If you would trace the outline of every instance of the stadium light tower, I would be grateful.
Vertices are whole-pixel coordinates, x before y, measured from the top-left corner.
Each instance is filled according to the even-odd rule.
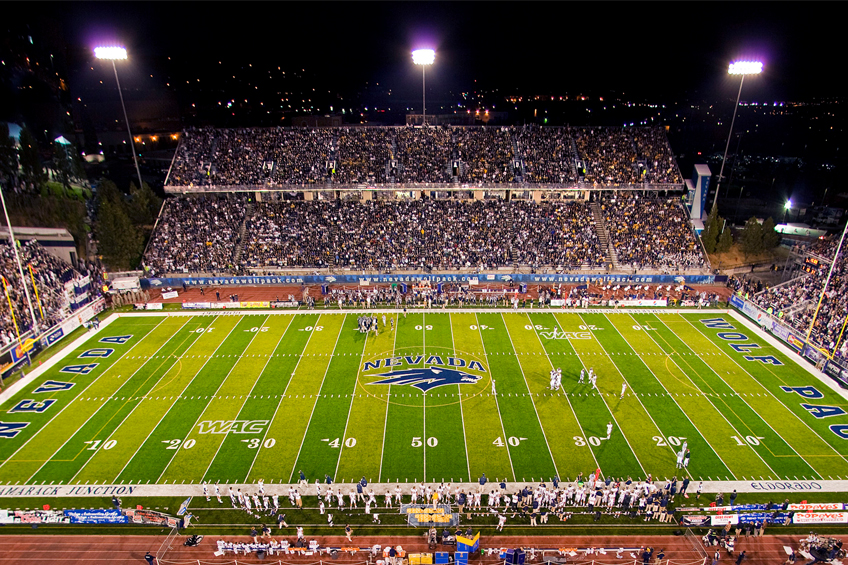
[[[713,205],[713,209],[716,206],[726,159],[733,130],[736,115],[741,95],[742,87],[745,75],[756,75],[761,73],[763,68],[763,63],[756,61],[738,61],[730,64],[728,70],[728,74],[735,75],[741,75],[740,86],[735,107],[725,150],[719,175]]]
[[[95,57],[99,59],[111,61],[121,102],[129,137],[129,141],[131,149],[139,183],[138,189],[142,189],[142,181],[133,137],[131,132],[117,71],[115,60],[127,60],[127,52],[125,48],[121,47],[98,47],[94,49]]]
[[[422,125],[426,125],[426,101],[425,78],[425,71],[427,66],[434,63],[435,51],[431,49],[419,49],[412,52],[413,61],[414,63],[422,66]]]

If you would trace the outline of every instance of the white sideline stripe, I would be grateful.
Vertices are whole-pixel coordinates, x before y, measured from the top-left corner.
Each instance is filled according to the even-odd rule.
[[[722,463],[736,481],[737,477],[703,434],[695,423],[688,414],[673,397],[672,393],[668,390],[663,382],[644,360],[643,356],[638,356],[643,365],[648,369],[665,391],[669,398],[671,398],[678,408],[686,417],[702,439],[709,447]],[[636,350],[629,341],[615,325],[609,317],[606,317],[616,331],[628,345],[631,349]],[[653,343],[661,350],[662,350],[648,331],[644,332]],[[676,360],[671,360],[688,379],[689,377],[683,369],[678,365]],[[630,314],[631,319],[638,323]],[[719,411],[713,406],[713,410]],[[694,478],[690,473],[690,477],[694,480]],[[685,471],[689,473],[688,467]],[[696,386],[695,390],[700,390]],[[693,388],[695,383],[692,383]],[[735,430],[733,426],[730,427]]]
[[[557,467],[555,458],[552,453],[548,439],[544,429],[544,425],[539,415],[533,399],[532,392],[520,361],[516,358],[520,370],[528,392],[530,395],[531,404],[533,405],[535,413],[545,440],[546,444],[556,475],[559,476],[560,474]],[[505,320],[502,313],[501,315],[505,330],[509,339],[513,353],[517,355],[517,351],[514,345]]]
[[[512,481],[517,481],[511,456],[510,446],[503,422],[502,415],[500,411],[497,393],[494,396],[497,411],[501,424],[502,432],[507,451],[512,473]],[[479,318],[475,312],[475,319],[478,330],[478,334],[483,351],[484,356],[489,367],[490,380],[492,374],[491,367],[483,338],[480,327],[480,323]]]
[[[100,380],[104,376],[119,362],[131,352],[134,348],[140,344],[158,328],[164,320],[164,319],[155,326],[143,337],[135,343],[120,357],[111,365],[98,377],[93,380],[88,386],[83,389],[58,412],[43,425],[37,431],[3,462],[0,462],[0,468],[13,459],[15,455],[46,429],[48,428],[50,424],[68,408],[71,406],[76,399],[81,397],[83,393]],[[79,338],[57,355],[56,361],[51,364],[51,366],[57,363],[87,340],[87,334]],[[111,320],[111,317],[106,319],[102,325],[106,325],[105,322]],[[75,430],[71,437],[76,434]],[[42,366],[48,365],[46,363]]]
[[[163,416],[151,430],[142,442],[141,441],[135,451],[117,474],[113,480],[116,481],[126,469],[141,449],[147,442],[151,436],[162,423],[173,408],[177,404],[181,397],[202,371],[210,360],[214,357],[214,353],[223,345],[233,330],[239,324],[237,322],[215,349],[200,366],[191,380],[183,389],[175,401],[171,405]],[[192,347],[205,336],[210,334],[204,331],[203,335],[191,345]],[[206,327],[207,328],[219,318],[214,316]],[[183,447],[181,443],[179,447]]]
[[[587,438],[585,431],[574,410],[567,393],[561,383],[559,388],[563,390],[566,400],[583,437]],[[554,367],[547,350],[539,337],[538,332],[535,328],[533,332],[536,336],[540,346],[545,353],[545,355],[552,369]],[[593,459],[595,462],[595,469],[600,468],[600,464],[598,462],[592,446],[587,439],[586,444],[589,448]],[[533,320],[531,319],[529,314],[525,314],[531,326],[534,326]],[[555,322],[559,325],[558,321],[555,316],[552,316]]]
[[[607,403],[599,389],[598,390],[600,398],[605,405],[605,406],[613,421],[615,421],[617,427],[628,446],[630,450],[643,472],[646,479],[649,476],[641,461],[629,441],[620,425],[615,417],[615,416]],[[559,319],[555,316],[553,316],[554,320],[559,327],[561,331],[565,331]],[[576,355],[584,368],[588,369],[581,355]],[[587,444],[589,443],[588,438],[584,435]],[[575,351],[576,354],[576,348],[572,346]],[[580,319],[586,322],[581,317]],[[656,424],[654,424],[654,425],[656,429]],[[660,431],[657,429],[658,433]],[[597,389],[597,385],[595,388]],[[644,405],[643,408],[644,411]],[[569,343],[571,346],[570,342]],[[629,387],[629,382],[628,385]],[[632,391],[632,386],[631,389]],[[602,473],[603,475],[603,470]]]

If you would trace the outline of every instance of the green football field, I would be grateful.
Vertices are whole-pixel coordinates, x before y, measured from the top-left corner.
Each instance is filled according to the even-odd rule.
[[[638,312],[436,312],[401,314],[375,312],[381,331],[367,336],[357,331],[358,314],[316,311],[293,314],[145,315],[118,317],[27,385],[0,408],[0,484],[134,484],[295,482],[301,469],[310,481],[329,475],[336,481],[475,481],[481,476],[521,481],[573,478],[600,468],[604,476],[641,478],[689,475],[697,480],[848,479],[848,441],[836,432],[848,430],[844,399],[764,339],[761,333],[718,310],[682,314]],[[676,468],[676,453],[684,441],[692,453],[687,471]],[[598,390],[577,381],[583,368],[596,372]],[[552,392],[549,387],[551,367],[562,368],[562,387]]]

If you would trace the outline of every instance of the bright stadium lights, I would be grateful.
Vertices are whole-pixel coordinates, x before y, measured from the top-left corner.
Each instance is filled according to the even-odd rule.
[[[723,176],[723,171],[730,142],[732,136],[735,119],[738,108],[745,76],[761,74],[763,70],[763,63],[758,61],[738,61],[730,63],[728,70],[728,74],[741,76],[740,85],[735,106],[721,167],[718,178],[713,204],[713,208],[715,208]]]
[[[732,75],[743,75],[758,74],[762,73],[764,63],[756,61],[737,61],[739,62],[734,62],[729,65],[728,73]]]
[[[791,200],[787,200],[787,201],[785,204],[785,209],[787,210],[791,209],[792,205],[792,201]]]
[[[426,124],[426,100],[425,77],[425,71],[427,66],[433,64],[435,59],[435,51],[431,49],[417,49],[412,52],[413,63],[422,66],[422,126]]]
[[[96,47],[94,50],[95,58],[103,60],[109,60],[112,64],[127,128],[130,143],[130,147],[137,174],[139,184],[137,188],[142,189],[142,179],[137,158],[136,150],[128,119],[117,71],[115,60],[127,60],[127,50],[123,47],[112,46],[114,47]]]
[[[96,59],[115,60],[123,60],[127,59],[127,52],[125,48],[121,47],[98,47],[94,49]]]

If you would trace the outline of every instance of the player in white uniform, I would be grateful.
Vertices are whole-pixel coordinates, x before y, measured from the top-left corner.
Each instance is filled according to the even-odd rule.
[[[579,384],[583,384],[584,382],[584,380],[585,368],[582,368],[580,372],[578,383]]]
[[[608,422],[607,427],[607,435],[606,439],[608,439],[611,437],[611,433],[613,429],[613,424],[610,422]]]
[[[496,395],[497,394],[496,391],[495,381],[496,380],[492,379],[491,384],[491,393],[492,395]]]
[[[622,388],[621,392],[620,399],[623,399],[623,397],[626,391],[627,387],[627,383],[625,382],[623,383],[622,384]]]

